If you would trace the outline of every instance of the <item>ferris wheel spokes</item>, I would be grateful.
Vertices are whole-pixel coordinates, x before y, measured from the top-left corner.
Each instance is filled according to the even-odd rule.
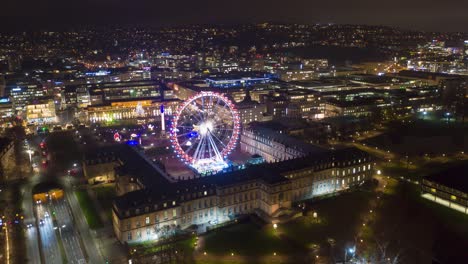
[[[240,124],[239,120],[239,116],[231,101],[223,95],[213,92],[202,92],[186,100],[179,108],[174,116],[174,120],[171,131],[171,140],[178,157],[198,171],[202,173],[209,171],[218,171],[228,166],[226,159],[236,145],[239,135]]]

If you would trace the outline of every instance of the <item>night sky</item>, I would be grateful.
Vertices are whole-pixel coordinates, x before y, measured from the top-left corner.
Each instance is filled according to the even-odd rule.
[[[391,25],[409,29],[415,29],[433,31],[461,31],[468,32],[468,0],[383,0],[379,1],[371,0],[324,0],[320,1],[312,0],[220,0],[216,1],[210,0],[97,0],[2,0],[0,4],[0,26],[1,30],[46,27],[60,27],[65,28],[70,25],[91,24],[104,25],[125,24],[171,25],[209,23],[243,23],[271,21],[275,22],[322,23]]]

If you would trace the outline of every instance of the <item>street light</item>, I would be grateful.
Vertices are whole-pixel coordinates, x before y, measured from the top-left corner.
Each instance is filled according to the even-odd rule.
[[[353,258],[354,256],[355,250],[355,246],[349,248],[345,248],[345,256],[344,263],[348,262],[347,261],[347,255],[348,253],[352,255]]]

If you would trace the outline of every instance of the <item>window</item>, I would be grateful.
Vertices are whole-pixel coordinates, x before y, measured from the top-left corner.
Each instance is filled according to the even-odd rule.
[[[164,211],[164,219],[167,219],[168,218],[168,214],[167,211]]]
[[[173,217],[176,217],[177,216],[177,212],[176,209],[173,209],[172,211]]]
[[[451,200],[456,200],[458,198],[456,196],[452,195],[451,196]]]
[[[146,225],[150,224],[150,218],[147,216],[145,219],[145,223]]]
[[[132,240],[132,232],[128,232],[127,236],[127,240],[129,241]]]
[[[207,195],[207,191],[204,191],[204,195],[206,196]]]
[[[176,201],[173,201],[172,204],[174,207],[176,205]]]

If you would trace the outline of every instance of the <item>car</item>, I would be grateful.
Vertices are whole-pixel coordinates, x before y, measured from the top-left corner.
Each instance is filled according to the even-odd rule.
[[[42,225],[40,226],[44,225],[44,220],[42,219],[39,220],[39,225]]]
[[[26,224],[26,226],[28,229],[33,227],[33,224]]]
[[[45,218],[51,217],[50,216],[48,212],[45,212]]]

